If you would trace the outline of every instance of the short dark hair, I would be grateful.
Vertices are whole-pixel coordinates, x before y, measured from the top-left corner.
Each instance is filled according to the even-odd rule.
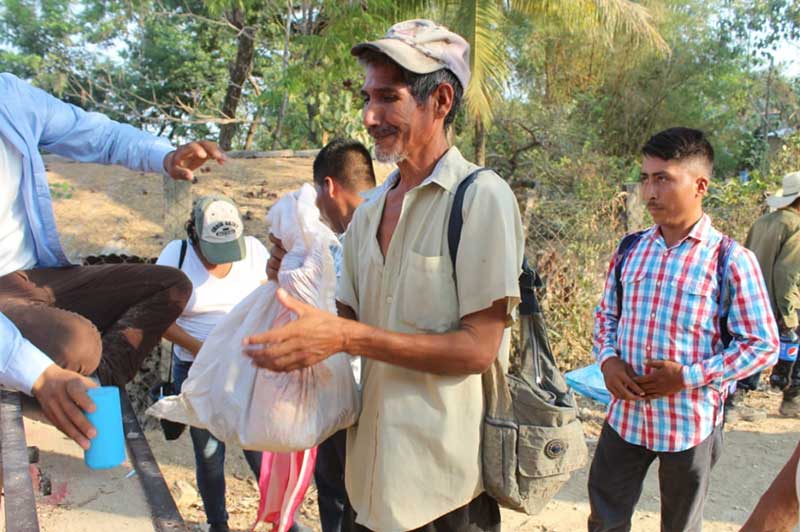
[[[683,127],[675,127],[659,132],[651,137],[642,148],[643,156],[654,157],[664,160],[673,160],[680,161],[695,158],[700,159],[707,163],[709,167],[713,169],[714,157],[714,149],[702,131]]]
[[[394,65],[400,70],[407,85],[412,95],[418,103],[424,103],[441,83],[449,83],[453,88],[454,93],[452,106],[444,121],[445,128],[452,124],[462,104],[464,89],[455,74],[447,69],[443,68],[427,74],[419,74],[409,71],[385,54],[374,50],[365,50],[359,56],[359,61],[363,64],[380,63]]]
[[[320,186],[324,185],[325,177],[330,177],[345,189],[352,190],[358,190],[375,187],[376,181],[372,160],[369,152],[363,144],[355,140],[338,138],[331,141],[320,150],[313,163],[313,181]]]

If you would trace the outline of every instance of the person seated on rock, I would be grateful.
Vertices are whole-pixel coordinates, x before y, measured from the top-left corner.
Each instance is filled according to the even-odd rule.
[[[119,264],[82,267],[70,264],[59,242],[41,149],[82,162],[122,165],[132,170],[161,173],[178,180],[193,180],[193,171],[211,158],[222,164],[225,156],[215,143],[207,141],[192,142],[175,148],[165,139],[111,120],[100,113],[90,113],[64,102],[10,74],[0,72],[0,202],[0,384],[36,397],[49,421],[85,449],[96,432],[83,413],[95,409],[86,392],[95,382],[85,377],[96,373],[101,384],[123,386],[134,377],[144,358],[154,349],[164,332],[180,314],[191,293],[191,284],[184,274],[173,268],[140,264]]]

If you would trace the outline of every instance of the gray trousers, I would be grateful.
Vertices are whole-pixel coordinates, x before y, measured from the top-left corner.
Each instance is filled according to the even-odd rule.
[[[629,443],[619,436],[606,422],[602,429],[590,471],[588,485],[591,511],[587,528],[591,532],[627,532],[631,530],[631,517],[642,492],[643,482],[650,465],[655,459],[659,458],[659,477],[661,508],[661,532],[702,531],[703,510],[711,471],[722,452],[722,427],[717,427],[708,438],[695,447],[679,452],[656,452],[641,446]]]

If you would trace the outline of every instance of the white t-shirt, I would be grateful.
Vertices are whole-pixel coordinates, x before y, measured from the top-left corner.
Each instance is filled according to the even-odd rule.
[[[269,257],[269,253],[262,243],[252,236],[245,236],[246,256],[243,260],[233,263],[231,270],[224,278],[218,278],[211,275],[200,260],[190,243],[187,248],[182,270],[192,282],[193,292],[183,312],[175,322],[189,334],[201,341],[205,341],[214,326],[237,304],[266,279],[266,268]],[[167,244],[155,264],[177,267],[181,248],[181,240],[176,240]],[[193,355],[187,350],[175,344],[175,354],[180,360],[193,361]]]
[[[8,274],[15,271],[33,268],[37,264],[35,246],[25,209],[23,193],[21,189],[22,171],[22,155],[0,135],[0,276]]]

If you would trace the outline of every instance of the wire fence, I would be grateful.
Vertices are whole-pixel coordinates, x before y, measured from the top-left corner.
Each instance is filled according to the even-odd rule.
[[[191,183],[187,181],[176,181],[166,175],[163,179],[164,195],[164,238],[166,242],[176,239],[185,238],[185,231],[184,227],[189,215],[192,210],[192,196]]]
[[[615,192],[611,191],[590,200],[578,200],[573,193],[560,190],[556,187],[538,188],[526,201],[525,220],[528,226],[526,252],[529,261],[536,266],[545,284],[540,297],[547,320],[551,347],[562,370],[572,369],[591,362],[592,333],[594,322],[594,311],[601,296],[610,260],[621,238],[626,232],[642,229],[652,223],[639,197],[639,184],[628,184]],[[751,223],[763,212],[762,197],[750,194],[722,200],[712,199],[706,202],[704,209],[711,218],[714,227],[743,244]]]
[[[589,362],[594,309],[601,293],[609,260],[617,243],[627,229],[626,194],[621,190],[615,196],[580,200],[555,188],[545,189],[539,188],[527,201],[525,217],[527,225],[526,255],[544,280],[544,288],[539,295],[547,320],[551,347],[562,370],[573,368]]]

